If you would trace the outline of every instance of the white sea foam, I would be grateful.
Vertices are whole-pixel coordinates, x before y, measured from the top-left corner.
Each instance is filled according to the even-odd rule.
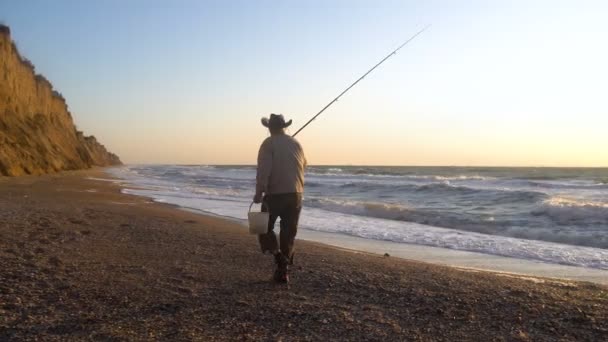
[[[310,229],[351,235],[366,238],[447,248],[520,258],[544,261],[554,263],[604,269],[608,269],[608,250],[596,248],[576,246],[534,240],[522,239],[454,230],[419,224],[334,213],[330,214],[319,209],[306,209],[302,219],[303,226]]]
[[[455,214],[444,214],[433,211],[423,211],[406,205],[376,202],[365,202],[338,200],[322,198],[307,200],[306,205],[310,207],[316,208],[331,212],[383,219],[419,223],[446,228],[455,228],[463,232],[470,232],[519,238],[555,242],[593,247],[608,248],[608,236],[596,234],[594,230],[580,231],[563,229],[536,227],[525,227],[510,225],[506,222],[497,221],[493,216],[480,217],[476,222]],[[601,206],[601,211],[594,216],[592,211],[599,207],[589,207],[563,208],[551,208],[558,213],[549,212],[559,219],[561,215],[570,220],[574,219],[579,220],[583,219],[593,222],[599,221],[603,223],[608,217],[608,210]],[[575,214],[571,214],[569,210],[580,210]],[[566,213],[561,211],[566,209]]]
[[[549,199],[546,202],[548,205],[556,207],[572,207],[587,208],[608,209],[608,202],[593,201],[570,198],[566,198],[557,196]]]

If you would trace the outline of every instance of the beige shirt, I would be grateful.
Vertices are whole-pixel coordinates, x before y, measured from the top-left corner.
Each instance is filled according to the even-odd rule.
[[[298,141],[286,134],[278,134],[267,138],[262,144],[259,150],[257,166],[256,188],[256,192],[270,194],[297,193],[303,193],[304,189],[304,172],[307,162],[302,148]]]

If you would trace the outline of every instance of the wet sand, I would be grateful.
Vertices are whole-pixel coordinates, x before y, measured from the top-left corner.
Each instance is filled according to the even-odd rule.
[[[536,278],[507,277],[487,272],[475,272],[420,262],[345,250],[307,241],[299,241],[291,285],[278,285],[271,282],[272,258],[260,254],[255,239],[236,223],[209,216],[198,215],[137,197],[121,194],[116,184],[86,178],[105,177],[99,170],[49,176],[0,179],[0,340],[42,339],[47,340],[338,340],[535,340],[608,340],[608,288],[597,284]]]

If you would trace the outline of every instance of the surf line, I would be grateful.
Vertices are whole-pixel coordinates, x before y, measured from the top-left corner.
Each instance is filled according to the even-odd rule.
[[[396,49],[390,53],[358,79],[341,93],[334,99],[323,108],[305,124],[291,136],[294,137],[307,126],[334,103],[338,101],[339,98],[347,92],[358,83],[362,80],[375,69],[382,64],[388,59],[395,54],[402,48],[419,35],[429,28],[431,26],[430,24],[419,31],[407,40]]]

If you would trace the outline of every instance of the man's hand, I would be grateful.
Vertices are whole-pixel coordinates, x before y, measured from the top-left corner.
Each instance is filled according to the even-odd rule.
[[[258,204],[262,202],[263,194],[261,193],[256,192],[256,193],[253,198],[253,202],[257,204]]]

